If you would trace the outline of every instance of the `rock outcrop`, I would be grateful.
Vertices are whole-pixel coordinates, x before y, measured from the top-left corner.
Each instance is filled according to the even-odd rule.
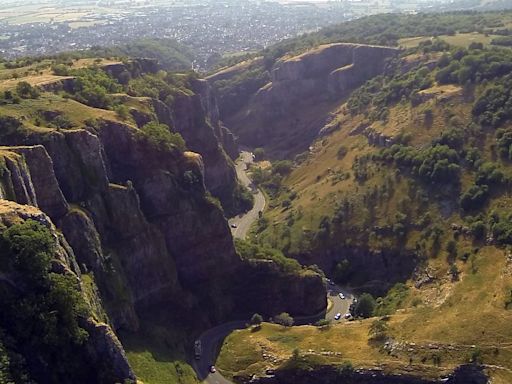
[[[8,200],[23,204],[29,215],[16,214],[24,219],[30,217],[44,223],[51,223],[48,215],[59,230],[49,224],[62,245],[61,256],[54,268],[63,273],[72,273],[79,279],[86,274],[97,297],[91,305],[98,318],[83,325],[93,337],[86,347],[96,356],[94,365],[103,367],[103,362],[125,379],[133,376],[111,327],[116,330],[137,331],[143,317],[162,315],[172,317],[173,313],[180,311],[201,316],[200,322],[206,326],[228,320],[240,314],[246,315],[256,311],[274,314],[287,311],[293,314],[308,314],[325,308],[325,288],[319,275],[304,276],[297,274],[283,276],[264,266],[256,268],[241,259],[235,250],[229,226],[222,209],[208,193],[208,189],[232,197],[233,183],[237,184],[232,162],[220,144],[220,140],[235,146],[233,139],[219,121],[214,99],[204,82],[197,81],[197,93],[179,95],[171,108],[159,103],[168,118],[202,154],[161,148],[134,126],[114,120],[96,120],[80,129],[31,129],[27,126],[0,140],[0,202],[9,206]],[[243,291],[247,282],[251,282],[250,295]]]
[[[340,371],[334,366],[324,366],[312,367],[309,369],[285,369],[276,371],[275,375],[258,378],[241,377],[235,378],[238,382],[256,384],[307,384],[311,383],[322,384],[334,383],[355,384],[435,384],[439,383],[454,384],[464,383],[485,384],[490,381],[483,371],[482,367],[474,365],[464,365],[456,369],[451,375],[437,379],[428,379],[412,374],[388,374],[379,369],[359,369],[351,371]]]
[[[219,198],[223,206],[228,213],[238,213],[233,208],[236,204],[234,192],[238,186],[235,169],[232,160],[238,157],[238,148],[234,136],[222,123],[219,119],[219,114],[216,101],[207,82],[203,80],[193,80],[191,86],[191,92],[179,92],[169,106],[158,100],[154,100],[154,108],[158,118],[162,122],[170,126],[184,138],[188,148],[193,151],[201,154],[205,167],[205,183],[207,188],[215,197]]]
[[[233,132],[239,136],[242,144],[267,147],[275,156],[285,156],[305,150],[325,124],[331,111],[356,88],[368,80],[384,72],[388,60],[396,56],[399,52],[397,48],[340,43],[321,46],[298,56],[282,59],[276,63],[271,72],[271,81],[259,89],[243,108],[230,116],[221,116]]]
[[[120,122],[105,120],[85,129],[38,132],[9,137],[7,144],[14,145],[0,149],[5,168],[0,184],[1,197],[46,210],[61,230],[74,252],[79,273],[93,272],[108,315],[113,327],[135,330],[139,327],[139,314],[148,312],[153,308],[171,307],[174,302],[193,306],[196,301],[209,300],[211,310],[202,311],[214,322],[229,318],[233,312],[244,312],[246,301],[240,299],[239,285],[255,274],[239,257],[235,251],[229,226],[220,207],[207,196],[204,176],[206,167],[202,156],[191,152],[163,151],[144,138],[136,128]],[[267,301],[267,288],[271,286],[273,292],[279,292],[281,280],[270,271],[260,270],[252,292],[255,305],[266,304],[271,311],[278,311],[285,307],[291,313],[313,312],[325,305],[325,292],[321,282],[290,276],[285,284],[290,288],[286,300]]]

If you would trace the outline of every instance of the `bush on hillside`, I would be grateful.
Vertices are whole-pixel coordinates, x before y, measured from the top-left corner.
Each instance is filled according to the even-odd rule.
[[[294,259],[286,257],[281,251],[244,240],[239,239],[235,239],[235,244],[237,252],[244,260],[270,260],[274,262],[282,272],[292,274],[302,271],[301,265]]]
[[[55,256],[55,240],[48,229],[35,221],[28,220],[22,223],[13,225],[4,231],[0,239],[0,273],[11,281],[16,281],[15,276],[23,275],[23,290],[6,287],[0,297],[0,339],[11,358],[17,359],[20,355],[26,357],[26,372],[11,372],[13,377],[30,375],[33,379],[55,382],[61,382],[87,375],[84,355],[85,349],[81,347],[89,335],[79,324],[79,318],[88,316],[87,307],[80,294],[77,281],[68,275],[56,274],[51,271],[51,261]]]
[[[35,99],[39,97],[40,95],[39,91],[26,81],[22,81],[17,84],[16,88],[16,92],[21,98],[26,99]]]
[[[287,327],[289,327],[293,326],[294,322],[294,321],[293,317],[289,314],[285,312],[275,316],[273,319],[274,323]]]
[[[358,317],[368,318],[373,316],[374,311],[376,306],[376,302],[374,298],[371,294],[367,293],[363,293],[359,298],[354,309],[354,315]]]
[[[155,122],[150,122],[142,127],[140,131],[141,136],[160,149],[165,151],[169,151],[175,149],[183,152],[186,148],[185,142],[182,137],[179,133],[172,133],[167,125]]]
[[[489,189],[487,185],[473,185],[465,192],[464,192],[460,198],[460,205],[463,210],[467,211],[471,210],[478,209],[487,201],[489,194]]]

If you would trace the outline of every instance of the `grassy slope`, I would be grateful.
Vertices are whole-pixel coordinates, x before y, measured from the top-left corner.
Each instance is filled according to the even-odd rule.
[[[249,330],[236,331],[226,340],[216,365],[229,377],[236,373],[260,373],[268,368],[276,368],[289,358],[296,347],[303,353],[319,354],[325,363],[338,364],[349,360],[355,367],[371,367],[378,366],[391,371],[412,372],[430,376],[439,375],[462,363],[468,362],[475,351],[480,349],[482,362],[496,367],[487,368],[497,383],[505,383],[512,379],[512,331],[509,326],[512,314],[504,308],[503,303],[512,282],[512,276],[502,251],[488,246],[474,260],[463,266],[463,277],[458,284],[439,283],[435,288],[439,297],[446,290],[445,300],[441,303],[437,302],[434,310],[432,305],[424,304],[402,310],[390,318],[388,336],[392,338],[396,346],[392,353],[382,349],[381,345],[369,341],[369,328],[374,319],[343,323],[323,329],[305,326],[290,329],[275,325],[265,324],[261,331],[253,332]],[[427,295],[421,290],[413,290],[410,297]],[[433,361],[433,356],[439,356],[441,362],[439,366]],[[497,282],[490,286],[489,282]],[[269,357],[263,358],[263,353]]]
[[[333,357],[324,357],[327,362],[336,363],[349,360],[356,366],[382,365],[406,370],[412,357],[415,372],[424,368],[432,374],[439,369],[431,358],[438,355],[441,360],[441,371],[468,361],[478,350],[495,383],[509,383],[512,379],[512,312],[504,308],[511,295],[512,279],[509,251],[495,246],[485,246],[463,236],[457,240],[458,251],[472,253],[467,262],[457,260],[455,264],[461,272],[460,281],[452,282],[447,261],[447,253],[443,247],[437,257],[427,260],[436,280],[417,289],[410,280],[408,298],[401,303],[401,308],[389,321],[390,328],[388,335],[398,343],[412,343],[389,354],[371,346],[368,339],[368,329],[373,320],[337,325],[326,331],[310,327],[287,329],[266,324],[260,332],[241,331],[233,333],[226,341],[217,364],[226,374],[262,372],[267,368],[279,366],[291,356],[293,349],[322,351],[322,347],[341,354]],[[471,111],[475,89],[464,90],[457,85],[435,85],[421,92],[426,100],[414,107],[407,101],[398,103],[391,107],[388,121],[369,124],[363,115],[352,116],[340,105],[336,118],[331,124],[333,132],[315,142],[308,156],[285,180],[281,194],[270,202],[270,209],[264,214],[270,224],[264,231],[257,234],[260,241],[297,254],[304,249],[304,241],[310,231],[316,231],[323,215],[331,216],[335,205],[345,197],[357,202],[360,196],[394,177],[395,167],[370,163],[368,181],[361,183],[354,179],[352,165],[355,157],[378,152],[379,148],[368,144],[367,138],[356,129],[363,123],[371,126],[373,130],[391,138],[403,133],[410,136],[409,146],[422,148],[447,130],[454,116],[465,127],[472,121]],[[443,228],[442,245],[452,238],[451,223],[464,223],[464,218],[458,209],[445,209],[446,202],[431,199],[428,207],[422,207],[409,193],[410,187],[406,176],[395,182],[394,193],[378,204],[373,225],[383,225],[393,221],[394,214],[406,204],[413,217],[418,218],[428,210],[434,222]],[[476,139],[474,144],[479,148],[483,161],[497,161],[509,176],[512,171],[508,163],[496,158],[491,150],[495,140],[493,134]],[[495,195],[485,208],[488,212],[495,208],[504,215],[512,209],[509,192]],[[475,175],[465,170],[461,176],[461,191],[467,190]],[[411,229],[403,246],[412,250],[420,233]],[[350,219],[352,224],[362,224],[366,207],[359,203],[355,211],[360,213]],[[383,240],[370,238],[368,246],[378,249],[387,246]],[[430,124],[424,120],[424,111],[431,108],[434,118]],[[347,154],[342,158],[337,157],[341,146],[347,148]],[[277,359],[262,359],[263,351]],[[281,203],[291,198],[291,206],[286,208]],[[351,174],[347,180],[339,175]]]
[[[143,326],[144,333],[121,335],[121,339],[127,353],[127,357],[137,376],[144,384],[162,384],[166,383],[187,384],[197,384],[198,382],[195,373],[191,367],[185,360],[185,352],[183,346],[187,343],[183,333],[177,330],[173,330],[174,326],[167,327],[148,325],[150,326]]]

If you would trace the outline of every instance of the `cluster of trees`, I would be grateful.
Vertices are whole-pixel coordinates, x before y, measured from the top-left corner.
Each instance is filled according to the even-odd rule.
[[[379,76],[369,81],[364,85],[352,93],[347,103],[347,107],[352,114],[362,113],[369,111],[369,118],[371,121],[380,120],[386,120],[388,115],[388,107],[394,103],[404,100],[414,99],[414,95],[421,90],[429,88],[434,83],[429,68],[423,67],[417,70],[391,76]]]
[[[512,84],[512,76],[510,75],[504,77],[495,83],[487,87],[483,93],[478,98],[475,102],[473,108],[473,114],[476,120],[484,126],[497,127],[512,118],[512,92],[511,88]],[[512,62],[510,66],[512,71]]]
[[[16,92],[19,96],[20,97],[24,99],[35,99],[39,97],[40,96],[40,92],[30,84],[26,81],[22,81],[17,84],[16,88]]]
[[[448,54],[446,54],[439,60],[438,65],[440,69],[437,73],[436,80],[442,84],[455,83],[463,85],[467,83],[479,83],[485,80],[492,80],[503,76],[509,74],[512,68],[512,51],[501,49],[463,49],[459,48]]]
[[[239,239],[235,239],[235,246],[238,253],[245,260],[272,260],[278,268],[284,273],[290,274],[294,274],[301,271],[302,267],[296,260],[287,257],[280,251],[273,248],[244,240]]]
[[[512,45],[512,36],[501,36],[503,37],[494,38],[491,42],[492,45],[502,46],[511,47]]]
[[[0,297],[0,359],[6,364],[0,364],[0,377],[8,377],[5,382],[28,383],[32,380],[50,382],[81,381],[89,376],[85,348],[81,347],[88,337],[88,333],[79,325],[79,319],[88,316],[88,309],[79,292],[77,281],[70,276],[51,272],[51,264],[55,251],[55,241],[48,229],[35,221],[29,220],[6,229],[0,237],[0,286],[2,290]]]
[[[394,162],[397,166],[408,170],[414,175],[424,182],[433,183],[454,184],[458,183],[460,174],[459,156],[457,151],[445,145],[436,144],[426,148],[418,149],[417,148],[400,144],[396,144],[388,148],[384,149],[374,156],[374,159],[387,162]]]
[[[155,122],[150,122],[142,127],[140,131],[140,135],[145,139],[154,145],[161,150],[168,151],[176,149],[182,152],[186,149],[185,141],[179,133],[171,132],[170,128],[167,125]]]
[[[191,94],[190,87],[190,80],[195,77],[193,74],[180,76],[160,70],[158,73],[152,74],[146,74],[131,80],[128,87],[128,94],[135,96],[149,97],[163,101],[167,105],[172,105],[175,97],[178,93]]]
[[[113,107],[114,101],[111,95],[113,93],[122,92],[122,87],[115,79],[99,68],[83,68],[71,71],[71,73],[77,78],[73,84],[72,94],[76,100],[84,104],[97,108],[108,109]]]
[[[16,118],[15,117],[7,116],[0,116],[0,137],[7,137],[13,134],[19,130],[22,126],[22,122]]]
[[[107,47],[93,47],[89,50],[83,53],[88,57],[117,57],[140,58],[148,58],[157,60],[162,69],[173,71],[185,71],[190,69],[194,58],[193,52],[187,47],[179,43],[175,40],[166,38],[145,38],[122,45]]]

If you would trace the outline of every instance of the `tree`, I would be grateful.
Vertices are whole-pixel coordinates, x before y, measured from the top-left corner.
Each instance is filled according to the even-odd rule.
[[[376,303],[375,299],[372,295],[367,293],[363,293],[360,297],[355,307],[354,314],[359,317],[368,318],[372,316],[375,309]]]
[[[387,338],[388,324],[383,320],[375,320],[371,325],[369,331],[369,335],[371,340],[376,341],[383,341]]]
[[[335,267],[333,275],[333,279],[338,283],[341,283],[345,281],[349,274],[350,268],[350,263],[347,259],[343,259],[343,260],[337,263]]]
[[[265,152],[264,148],[255,148],[253,152],[254,155],[256,160],[259,161],[263,160],[265,157]]]
[[[186,149],[185,142],[182,137],[179,133],[172,133],[167,125],[154,122],[150,122],[142,127],[141,132],[143,137],[156,146],[163,150],[169,151],[175,148],[183,152]]]
[[[259,325],[263,322],[263,318],[260,314],[256,313],[252,316],[252,317],[250,321],[251,325]]]
[[[38,97],[39,97],[39,91],[27,82],[26,81],[22,81],[17,84],[16,89],[17,94],[22,98],[29,99],[27,98],[34,99]]]
[[[294,324],[294,320],[292,316],[289,314],[285,312],[282,313],[274,317],[274,322],[277,324],[284,325],[282,326],[290,327]]]
[[[286,176],[287,175],[291,172],[293,165],[292,161],[286,160],[281,160],[283,161],[278,161],[273,164],[272,169],[272,173],[274,174],[278,174],[282,176]]]

